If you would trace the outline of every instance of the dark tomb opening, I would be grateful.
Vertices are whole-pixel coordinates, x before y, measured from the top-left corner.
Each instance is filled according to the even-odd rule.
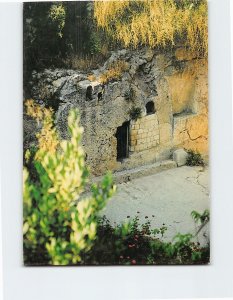
[[[154,102],[152,101],[151,101],[147,103],[146,106],[146,111],[147,115],[154,114],[155,112]]]
[[[93,95],[93,90],[92,86],[88,86],[86,90],[86,100],[92,100],[93,96],[92,93]]]
[[[129,122],[125,122],[121,126],[117,128],[116,136],[117,140],[117,160],[120,161],[125,158],[129,157]]]

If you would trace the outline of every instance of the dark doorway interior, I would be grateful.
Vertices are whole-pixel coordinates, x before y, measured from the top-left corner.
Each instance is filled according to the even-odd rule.
[[[149,101],[146,105],[146,111],[147,115],[152,114],[156,113],[155,112],[154,102],[153,101]]]
[[[125,122],[121,126],[117,128],[116,136],[117,140],[117,160],[120,161],[125,158],[129,157],[129,122]]]

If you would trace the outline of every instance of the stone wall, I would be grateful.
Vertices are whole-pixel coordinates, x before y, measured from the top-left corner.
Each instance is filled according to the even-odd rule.
[[[32,97],[42,105],[46,104],[52,106],[56,112],[56,122],[62,138],[67,138],[67,115],[70,109],[74,107],[80,109],[81,123],[84,128],[83,143],[86,154],[86,161],[93,175],[100,175],[109,170],[113,171],[126,169],[170,158],[174,150],[180,147],[199,151],[208,158],[208,75],[207,60],[198,58],[192,53],[182,48],[178,48],[174,51],[163,53],[149,49],[144,49],[132,51],[124,50],[114,52],[101,68],[91,71],[96,80],[90,81],[87,73],[71,70],[46,70],[40,73],[34,72],[31,84]],[[100,75],[107,70],[113,61],[124,60],[129,67],[118,80],[113,80],[105,84],[100,83]],[[129,122],[129,151],[124,159],[117,159],[117,149],[119,141],[117,137],[117,129],[125,122]],[[135,108],[139,108],[142,112],[141,118],[135,121],[130,117],[130,111]],[[154,112],[147,114],[146,107],[149,102],[154,104]],[[126,95],[129,90],[133,90],[133,99],[127,99]],[[26,116],[24,124],[28,124]]]
[[[156,147],[160,144],[159,139],[160,141],[159,126],[158,121],[157,114],[150,114],[139,119],[135,122],[132,122],[131,128],[130,141],[130,151],[133,152],[138,152]]]

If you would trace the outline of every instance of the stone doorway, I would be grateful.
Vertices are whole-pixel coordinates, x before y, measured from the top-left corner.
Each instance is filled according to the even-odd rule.
[[[122,126],[118,127],[117,130],[116,134],[117,142],[117,159],[118,161],[122,161],[124,158],[128,158],[129,156],[129,127],[130,123],[129,121],[122,123]]]

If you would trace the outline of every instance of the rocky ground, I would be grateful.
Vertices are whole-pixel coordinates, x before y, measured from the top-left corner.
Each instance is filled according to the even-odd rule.
[[[109,219],[112,224],[123,222],[138,216],[141,223],[150,220],[153,229],[164,225],[168,228],[164,236],[164,240],[169,241],[178,233],[195,233],[197,228],[190,214],[194,210],[202,213],[205,209],[209,209],[210,205],[209,196],[209,181],[208,168],[183,166],[182,167],[166,170],[160,173],[134,179],[126,183],[118,184],[118,190],[114,197],[111,199],[103,213]],[[198,235],[198,241],[202,244],[206,244],[209,239],[209,229],[206,225]]]

